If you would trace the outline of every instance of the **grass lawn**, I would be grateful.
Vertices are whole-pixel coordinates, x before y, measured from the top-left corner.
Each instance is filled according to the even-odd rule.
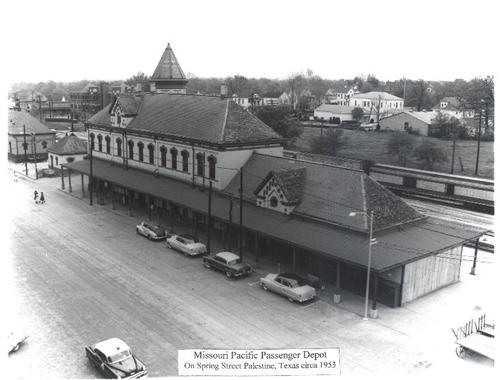
[[[369,132],[350,130],[344,130],[344,136],[348,139],[346,144],[339,149],[338,156],[354,159],[361,159],[370,160],[380,163],[395,165],[401,165],[398,161],[396,156],[389,155],[386,150],[385,146],[391,132],[379,132],[373,131]],[[474,175],[477,150],[477,141],[467,140],[457,140],[455,156],[455,167],[454,174],[472,176]],[[494,178],[494,142],[490,142],[482,141],[480,150],[479,173],[479,177]],[[435,171],[450,173],[452,150],[452,141],[448,140],[429,137],[416,136],[412,136],[415,140],[415,145],[418,145],[421,139],[430,139],[440,146],[445,150],[448,157],[448,162],[435,164]],[[296,141],[296,149],[302,151],[310,151],[310,139],[321,134],[320,128],[308,127],[304,127],[304,131],[300,138]],[[407,167],[418,168],[422,168],[422,164],[411,156],[407,163]],[[463,171],[460,163],[460,159],[463,166]]]

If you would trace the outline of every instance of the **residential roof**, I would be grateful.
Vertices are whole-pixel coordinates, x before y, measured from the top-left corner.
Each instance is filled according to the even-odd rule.
[[[315,109],[315,111],[322,112],[329,112],[333,114],[351,114],[352,112],[356,107],[343,105],[323,104],[321,105]]]
[[[403,111],[383,118],[379,121],[383,122],[383,120],[388,119],[394,117],[399,117],[403,114],[405,114],[415,118],[426,123],[426,124],[431,125],[436,117],[437,113],[433,111],[426,112],[424,111],[419,112],[415,111]]]
[[[403,101],[403,99],[394,95],[390,94],[386,92],[373,91],[371,92],[354,94],[351,98],[356,99],[363,99],[378,100],[379,98],[382,100],[389,101],[393,100],[394,101]]]
[[[142,97],[136,97],[138,110],[137,116],[129,124],[125,129],[135,131],[144,131],[204,142],[220,144],[243,143],[262,142],[272,140],[278,142],[283,142],[282,138],[268,126],[255,116],[230,100],[217,97],[175,94],[146,94]],[[110,105],[90,118],[86,123],[110,127],[111,123],[110,116]],[[119,103],[123,94],[116,98]]]
[[[73,134],[71,134],[64,137],[51,147],[48,151],[57,154],[82,154],[87,153],[87,141],[81,139]]]
[[[177,59],[169,43],[168,44],[152,76],[151,75],[151,80],[158,81],[170,81],[174,80],[176,81],[180,80],[188,82]]]
[[[437,105],[432,108],[434,110],[445,110],[456,111],[460,110],[460,105],[459,101],[457,97],[444,97]],[[441,107],[442,102],[446,102],[448,104],[444,107]]]
[[[26,134],[32,134],[30,133],[41,134],[56,134],[37,119],[27,112],[23,110],[16,111],[18,110],[9,109],[8,116],[8,134],[14,135],[23,134],[23,126],[27,127],[26,128]]]
[[[361,268],[366,268],[367,238],[365,234],[323,223],[318,223],[311,219],[282,214],[257,206],[253,203],[245,202],[242,218],[245,229],[289,243],[309,251],[313,251],[325,256],[355,265]],[[463,226],[455,223],[428,218],[403,225],[397,228],[381,231],[374,234],[378,242],[373,247],[371,269],[376,272],[381,272],[461,244],[466,240],[471,240],[482,235],[485,231]],[[93,175],[97,178],[105,179],[111,183],[162,199],[167,199],[182,206],[190,208],[203,214],[207,214],[208,191],[200,192],[198,188],[192,189],[191,184],[162,176],[156,177],[149,173],[133,168],[125,169],[106,161],[94,159],[93,168]],[[217,220],[228,222],[230,203],[230,198],[219,192],[212,192],[212,217]],[[88,174],[90,169],[88,159],[62,165],[75,171]],[[239,220],[239,206],[233,208],[233,220]],[[250,175],[244,175],[244,189],[249,187]]]
[[[384,187],[380,185],[362,171],[336,166],[297,160],[293,160],[281,157],[254,153],[243,167],[244,184],[243,195],[245,199],[255,203],[257,201],[255,192],[270,173],[285,173],[293,169],[302,169],[301,175],[289,176],[286,187],[293,187],[290,183],[294,180],[302,182],[298,188],[301,194],[300,202],[291,214],[306,216],[326,223],[330,223],[361,231],[368,231],[368,226],[366,214],[369,210],[374,210],[374,229],[379,230],[424,217]],[[239,178],[235,177],[223,191],[237,198],[239,189]],[[366,213],[353,217],[349,216],[349,212],[357,212]]]

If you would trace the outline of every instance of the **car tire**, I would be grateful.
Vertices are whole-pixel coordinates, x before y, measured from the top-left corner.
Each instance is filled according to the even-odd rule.
[[[225,274],[228,279],[231,279],[232,277],[232,273],[228,271],[226,271]]]
[[[203,265],[206,267],[204,268],[210,269],[211,267],[211,265],[207,262],[206,261]]]
[[[263,283],[261,283],[261,286],[263,290],[267,291],[268,290],[267,286]]]
[[[152,236],[150,235],[148,235],[148,239],[151,240],[152,240]]]
[[[140,234],[139,230],[140,229],[136,228],[136,233],[139,234]]]

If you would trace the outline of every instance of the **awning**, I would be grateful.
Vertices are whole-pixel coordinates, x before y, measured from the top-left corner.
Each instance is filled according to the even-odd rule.
[[[243,213],[243,225],[245,229],[286,242],[303,249],[310,250],[333,259],[366,268],[368,251],[368,236],[364,234],[296,216],[283,214],[259,207],[249,202],[244,202]],[[379,232],[374,235],[378,243],[372,246],[372,270],[382,272],[462,244],[466,241],[477,238],[487,231],[430,218],[424,220],[404,225],[390,230]],[[116,164],[93,158],[93,176],[119,186],[171,202],[198,212],[206,214],[208,209],[208,189],[203,190],[198,187],[193,188],[191,184],[167,177],[153,175],[153,173],[131,168],[126,169]],[[212,195],[212,217],[224,222],[229,222],[230,197],[214,191]],[[88,175],[90,171],[90,162],[86,160],[63,164],[63,167]],[[233,223],[239,223],[239,203],[236,198],[233,204]]]

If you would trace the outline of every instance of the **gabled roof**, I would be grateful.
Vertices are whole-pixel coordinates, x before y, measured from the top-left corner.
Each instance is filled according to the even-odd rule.
[[[433,110],[442,110],[459,111],[460,109],[460,104],[458,98],[454,97],[444,97],[437,105],[433,107]],[[444,102],[448,103],[445,107],[441,107],[441,103],[442,103]]]
[[[363,214],[373,210],[375,215],[374,222],[374,229],[378,230],[420,219],[424,217],[391,192],[361,171],[334,166],[254,153],[243,167],[243,175],[244,179],[243,198],[256,201],[255,191],[270,172],[276,173],[285,170],[304,168],[304,175],[301,201],[291,214],[349,228],[354,230],[367,231],[368,227],[367,217]],[[238,196],[239,180],[237,175],[223,191],[233,196]],[[353,218],[349,216],[349,212],[362,212]]]
[[[111,106],[110,111],[114,108],[115,104],[116,104],[120,107],[121,111],[124,115],[137,115],[139,109],[142,102],[143,96],[139,96],[131,94],[124,94],[116,97]]]
[[[51,147],[48,151],[57,154],[82,154],[87,153],[87,142],[79,138],[73,134],[64,137]]]
[[[257,196],[260,191],[268,182],[273,177],[274,177],[284,194],[287,200],[291,204],[299,204],[302,198],[305,178],[306,167],[300,167],[298,168],[282,169],[275,171],[271,171],[253,193]]]
[[[167,47],[164,52],[152,76],[151,75],[151,80],[156,81],[170,81],[174,80],[177,81],[179,80],[188,82],[177,59],[169,43],[168,43]]]
[[[30,133],[41,134],[55,134],[55,132],[51,131],[48,127],[41,123],[38,119],[34,117],[30,114],[23,110],[18,111],[16,110],[9,109],[8,116],[8,133],[14,135],[19,134],[23,134],[23,126],[27,127],[26,128],[26,134],[32,134]]]
[[[390,115],[381,119],[380,121],[382,122],[387,119],[396,117],[400,117],[403,115],[407,115],[415,118],[419,120],[424,122],[429,125],[432,124],[437,115],[437,112],[432,111],[428,112],[424,111],[416,112],[418,111],[403,111],[398,113]]]
[[[394,95],[390,94],[386,92],[373,91],[371,92],[354,94],[351,98],[356,99],[365,99],[376,100],[380,99],[386,101],[402,101],[403,99]]]
[[[144,131],[166,136],[219,144],[270,142],[283,142],[282,138],[268,126],[255,116],[230,100],[217,97],[173,94],[146,94],[142,97],[135,97],[137,102],[133,105],[138,107],[137,115],[128,125],[125,129],[133,131]],[[110,112],[110,105],[89,119],[86,123],[108,127],[111,127]],[[117,99],[119,103],[124,95],[120,95]],[[132,98],[127,95],[128,103]]]

